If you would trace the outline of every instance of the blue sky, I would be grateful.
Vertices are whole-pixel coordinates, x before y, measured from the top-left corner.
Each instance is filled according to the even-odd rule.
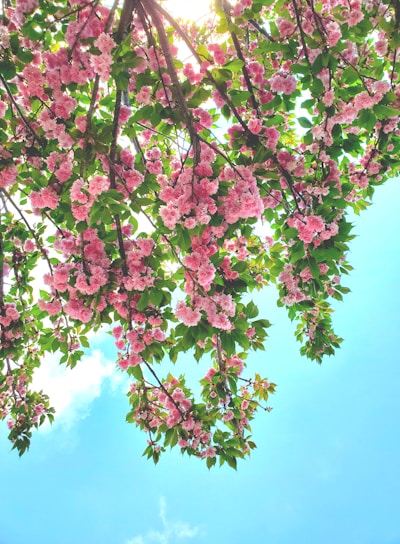
[[[177,452],[166,453],[157,466],[140,457],[146,441],[142,433],[124,422],[127,406],[121,385],[111,373],[112,348],[96,340],[93,351],[79,369],[59,375],[53,370],[52,386],[60,412],[59,420],[52,429],[35,435],[30,452],[20,459],[4,438],[5,430],[0,431],[0,544],[232,544],[259,542],[274,544],[400,544],[400,455],[399,283],[400,254],[398,212],[400,197],[400,181],[392,180],[376,191],[375,204],[358,219],[349,257],[355,269],[345,283],[353,290],[337,308],[334,316],[337,332],[346,338],[339,353],[319,366],[300,357],[292,332],[293,327],[283,311],[276,308],[272,294],[267,292],[261,305],[263,314],[273,322],[266,351],[251,357],[251,365],[279,386],[272,402],[273,412],[259,415],[253,428],[258,447],[247,461],[240,463],[237,472],[225,467],[208,471],[203,463],[182,456]],[[185,362],[188,368],[193,364],[189,356]]]

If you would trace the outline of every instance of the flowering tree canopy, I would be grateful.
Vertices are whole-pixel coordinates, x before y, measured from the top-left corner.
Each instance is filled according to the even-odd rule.
[[[128,419],[149,434],[145,454],[156,461],[168,445],[206,460],[207,466],[226,462],[232,467],[253,448],[250,423],[258,408],[269,410],[267,402],[275,387],[265,377],[246,375],[246,358],[251,350],[263,349],[269,322],[260,318],[251,294],[269,284],[277,284],[279,305],[287,307],[304,355],[320,363],[324,355],[332,355],[342,340],[332,330],[330,301],[349,291],[339,281],[351,268],[345,257],[352,236],[348,213],[366,209],[376,187],[393,174],[399,164],[400,50],[400,0],[219,0],[201,23],[172,19],[161,0],[115,0],[114,4],[97,0],[3,0],[0,28],[0,320],[1,338],[0,417],[7,420],[10,439],[21,455],[29,446],[32,430],[55,416],[46,393],[34,391],[31,379],[46,353],[59,354],[60,362],[75,367],[88,345],[87,333],[106,327],[115,338],[117,366],[131,378]],[[162,375],[164,357],[175,362],[183,352],[188,359],[213,361],[196,391],[182,376]]]

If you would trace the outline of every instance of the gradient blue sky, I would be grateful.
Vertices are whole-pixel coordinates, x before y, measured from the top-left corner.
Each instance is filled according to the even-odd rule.
[[[292,333],[293,326],[283,311],[276,308],[272,293],[267,292],[261,304],[263,314],[274,323],[266,351],[251,357],[251,365],[279,385],[270,414],[260,414],[254,425],[254,437],[258,447],[250,459],[240,464],[237,472],[225,467],[208,471],[203,463],[172,452],[165,455],[156,466],[142,458],[145,436],[124,420],[127,407],[121,384],[110,376],[112,350],[107,343],[95,342],[95,350],[78,369],[60,376],[54,369],[52,383],[62,415],[50,431],[38,433],[28,454],[19,459],[4,439],[5,429],[0,430],[0,544],[237,544],[259,542],[277,544],[400,544],[400,440],[399,273],[400,263],[399,222],[400,184],[398,180],[392,180],[376,191],[375,204],[358,219],[349,259],[356,269],[346,283],[352,290],[335,312],[336,329],[346,340],[335,358],[328,359],[320,366],[301,358]],[[192,363],[189,354],[184,364],[190,369]]]

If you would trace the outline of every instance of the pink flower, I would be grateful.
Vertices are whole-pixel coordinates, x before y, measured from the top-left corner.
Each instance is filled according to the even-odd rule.
[[[88,191],[90,195],[95,196],[96,196],[106,191],[110,188],[110,180],[102,176],[96,175],[89,183]]]
[[[172,397],[177,403],[181,403],[186,398],[184,393],[182,389],[181,388],[177,388],[173,391],[172,396]]]
[[[250,338],[252,338],[256,333],[256,331],[254,327],[252,327],[248,329],[245,332],[246,336]]]
[[[3,118],[7,109],[7,105],[4,101],[0,100],[0,118]]]
[[[90,64],[96,74],[99,75],[102,81],[108,81],[111,72],[111,68],[113,61],[112,55],[109,53],[103,53],[100,55],[90,55]]]
[[[118,364],[118,365],[121,369],[126,370],[128,368],[129,364],[128,360],[125,358],[121,358],[123,359],[119,359]]]
[[[76,320],[80,321],[84,323],[88,323],[92,317],[92,312],[89,308],[85,307],[83,303],[78,299],[70,299],[68,303],[64,307],[65,312],[72,318]]]
[[[211,168],[210,164],[209,164],[205,162],[201,162],[196,166],[195,171],[195,173],[199,176],[204,176],[208,177],[212,176],[213,172],[212,168]]]
[[[37,415],[42,415],[45,411],[45,407],[43,403],[38,403],[40,404],[36,405],[34,409]]]
[[[203,286],[204,287],[208,287],[209,285],[213,280],[215,276],[216,270],[214,266],[215,265],[209,264],[203,264],[199,267],[197,277],[199,284]]]
[[[262,126],[261,120],[256,118],[253,118],[249,120],[248,125],[249,130],[254,134],[259,134],[261,130]]]
[[[325,263],[319,263],[320,274],[321,273],[323,275],[327,274],[327,273],[329,269],[328,265]]]
[[[136,188],[143,182],[144,178],[144,176],[139,172],[133,169],[128,171],[124,173],[124,178],[126,185],[127,190],[131,192]],[[122,160],[122,155],[121,158]]]
[[[124,328],[120,326],[122,325],[117,325],[117,326],[113,328],[112,333],[114,337],[114,338],[118,338],[123,335],[124,331]]]
[[[150,104],[151,102],[151,88],[148,86],[143,86],[140,90],[136,95],[136,101],[139,103],[146,104]]]
[[[308,229],[310,229],[315,232],[320,232],[324,230],[325,228],[325,224],[322,218],[318,216],[311,215],[306,217],[306,225]]]
[[[111,36],[107,34],[103,33],[102,32],[94,42],[95,47],[97,47],[101,52],[102,53],[110,53],[112,49],[116,46],[116,44]]]
[[[84,187],[84,183],[82,179],[78,179],[76,180],[75,180],[71,187],[70,193],[70,197],[72,201],[81,203],[82,204],[86,204],[88,201],[88,195],[81,191]]]
[[[154,332],[153,336],[156,341],[161,342],[165,340],[165,333],[160,329],[156,329]]]
[[[289,36],[294,32],[296,28],[294,24],[290,21],[284,18],[279,18],[277,22],[278,29],[281,37],[285,38]]]
[[[51,302],[48,302],[41,299],[39,299],[38,304],[39,308],[44,311],[46,311],[49,315],[53,316],[58,314],[61,311],[62,307],[59,301],[55,299]]]
[[[192,309],[186,306],[183,301],[179,301],[176,308],[175,314],[178,319],[182,320],[185,325],[190,326],[194,326],[198,324],[201,319],[201,312],[197,309]]]
[[[75,123],[79,131],[83,133],[86,131],[87,121],[87,120],[86,116],[79,116],[75,118]]]
[[[129,356],[128,363],[129,361],[129,366],[136,366],[142,363],[143,359],[142,358],[139,354],[135,353],[131,353]]]
[[[216,457],[216,451],[215,447],[211,446],[208,446],[202,453],[203,456],[206,457],[211,458]]]
[[[377,40],[374,45],[374,48],[376,52],[379,56],[385,56],[387,53],[387,41],[382,39],[383,40]]]
[[[33,241],[29,239],[27,239],[24,244],[24,250],[28,252],[34,251],[35,249],[35,245]]]
[[[288,94],[292,94],[296,89],[297,82],[295,77],[281,73],[277,73],[272,76],[270,81],[270,85],[271,91],[278,93]]]
[[[133,353],[139,353],[145,349],[145,345],[140,341],[138,340],[136,340],[130,343],[130,345],[131,349]]]
[[[207,372],[204,378],[206,380],[210,382],[211,383],[212,381],[212,377],[216,374],[217,370],[213,367],[211,367]]]
[[[359,10],[352,9],[350,12],[349,16],[347,19],[348,26],[351,27],[355,26],[360,22],[362,21],[364,17],[363,13]]]
[[[128,121],[132,114],[131,108],[125,105],[122,105],[120,109],[119,120],[122,123],[124,123]]]
[[[280,132],[274,127],[266,127],[264,132],[266,137],[267,137],[267,147],[273,150],[276,150],[277,143],[280,137]]]
[[[58,205],[59,198],[56,192],[50,187],[46,187],[37,192],[34,191],[29,194],[32,206],[39,209],[45,208],[56,209]]]
[[[155,244],[154,240],[150,238],[138,238],[136,241],[137,244],[140,249],[140,250],[144,256],[149,256],[151,255],[154,248]]]
[[[223,421],[226,422],[230,421],[230,420],[234,419],[234,415],[232,411],[229,411],[225,413],[223,417]]]
[[[334,101],[335,96],[333,90],[329,90],[324,94],[323,99],[323,101],[324,105],[328,107],[332,105]]]
[[[59,117],[63,119],[69,119],[73,110],[77,107],[77,101],[73,98],[65,93],[56,94],[55,100],[52,108],[55,114]]]
[[[336,22],[332,21],[331,21],[326,24],[326,28],[328,35],[328,45],[332,47],[336,45],[341,37],[342,35],[341,30],[339,26]]]
[[[199,253],[195,252],[192,253],[185,256],[184,261],[185,266],[186,266],[192,270],[198,270],[200,266],[202,261],[201,256]]]
[[[208,321],[209,319],[210,324],[219,329],[228,331],[232,330],[233,326],[232,322],[228,319],[227,315],[223,313],[219,313],[217,314],[208,316]]]
[[[14,183],[16,180],[18,172],[16,166],[13,164],[10,165],[5,167],[1,170],[0,171],[0,187],[5,188]]]
[[[305,282],[310,281],[308,280],[313,279],[313,275],[310,270],[308,266],[301,271],[299,275],[301,275],[300,276],[304,283]]]
[[[174,229],[180,217],[180,214],[176,208],[170,205],[166,205],[168,206],[161,206],[159,212],[160,215],[163,221],[165,226],[172,230]]]

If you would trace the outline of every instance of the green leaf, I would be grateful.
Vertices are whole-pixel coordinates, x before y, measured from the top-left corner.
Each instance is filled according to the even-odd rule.
[[[146,291],[144,291],[139,300],[137,303],[137,307],[139,311],[141,311],[148,307],[150,299],[149,293],[147,289]]]
[[[222,67],[234,73],[240,72],[244,65],[244,63],[242,60],[238,59],[234,59],[226,63],[226,64]]]
[[[130,76],[129,72],[125,71],[121,71],[113,75],[114,76],[115,82],[118,89],[122,91],[127,91],[129,84],[130,80]]]
[[[30,63],[33,60],[34,56],[32,52],[28,50],[21,48],[19,48],[16,53],[17,57],[23,62],[26,64]]]
[[[207,457],[206,461],[206,465],[208,469],[209,469],[215,465],[216,463],[216,457]]]
[[[300,118],[296,118],[297,121],[301,127],[306,128],[311,128],[313,125],[311,121],[307,118],[303,117],[298,117]]]
[[[79,339],[81,345],[85,348],[89,348],[90,346],[89,342],[86,336],[80,336]]]
[[[237,393],[237,379],[235,379],[231,374],[230,376],[229,374],[228,379],[229,386],[233,394],[236,395]]]
[[[4,79],[9,80],[13,79],[15,77],[16,73],[16,69],[15,64],[8,61],[0,61],[0,74],[2,75]]]
[[[231,333],[225,332],[221,332],[220,335],[222,347],[225,352],[229,356],[233,355],[235,352],[235,342],[233,337]]]
[[[229,466],[234,469],[237,470],[237,461],[236,457],[226,456],[226,461]]]
[[[164,297],[164,294],[162,290],[160,290],[153,288],[150,292],[150,301],[155,307],[159,308]]]
[[[246,306],[244,309],[244,312],[247,317],[249,319],[257,317],[257,316],[259,312],[258,308],[254,302],[252,301],[250,301]]]
[[[342,71],[342,72],[340,76],[340,81],[346,84],[351,84],[359,80],[359,76],[356,70],[352,67],[349,67]]]
[[[309,66],[305,65],[297,64],[292,64],[290,68],[291,72],[295,74],[299,74],[308,75],[309,73]]]
[[[400,115],[400,111],[399,109],[387,106],[380,104],[378,104],[373,107],[373,110],[379,120],[384,120],[391,117],[396,117]]]
[[[133,366],[129,367],[129,375],[132,375],[135,379],[139,381],[143,381],[143,375],[142,370],[140,365],[135,365],[137,366]]]

